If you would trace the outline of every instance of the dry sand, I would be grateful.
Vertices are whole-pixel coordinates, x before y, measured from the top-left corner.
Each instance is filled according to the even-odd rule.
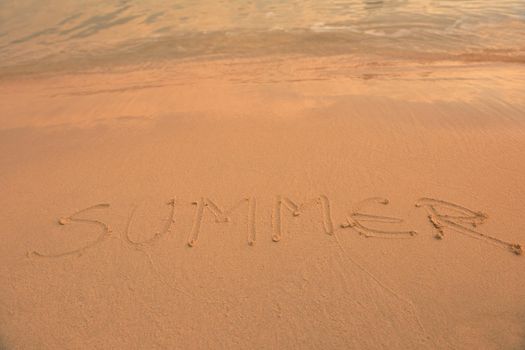
[[[108,69],[7,76],[0,81],[0,235],[0,341],[6,349],[525,349],[525,260],[516,244],[525,243],[523,208],[525,204],[525,105],[524,72],[521,65],[492,63],[368,64],[346,56],[320,57],[281,56],[262,58],[189,60],[144,66],[125,65]]]

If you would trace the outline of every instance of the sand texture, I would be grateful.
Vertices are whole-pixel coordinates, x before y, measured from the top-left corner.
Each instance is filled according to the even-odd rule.
[[[378,64],[367,64],[348,56],[311,57],[284,55],[267,58],[200,59],[69,72],[7,76],[0,81],[0,238],[0,342],[8,349],[525,349],[525,262],[520,244],[525,243],[525,180],[525,105],[524,72],[520,65],[490,63]],[[475,82],[492,76],[491,84]]]

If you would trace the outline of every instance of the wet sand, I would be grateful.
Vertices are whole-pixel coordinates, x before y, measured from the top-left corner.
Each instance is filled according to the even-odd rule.
[[[14,75],[0,80],[0,185],[2,189],[0,225],[0,340],[6,349],[180,348],[477,349],[521,349],[525,344],[524,262],[520,245],[525,243],[523,227],[525,152],[524,93],[520,64],[437,62],[430,65],[398,62],[379,64],[349,56],[310,57],[282,55],[262,58],[202,59],[44,74]]]

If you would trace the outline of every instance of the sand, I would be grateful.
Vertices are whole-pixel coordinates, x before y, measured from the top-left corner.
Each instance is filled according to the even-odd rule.
[[[0,82],[0,235],[0,348],[17,349],[521,349],[525,348],[525,261],[519,244],[524,244],[525,94],[522,65],[509,63],[395,62],[380,64],[347,56],[312,57],[280,55],[271,57],[207,58],[157,62],[149,65],[127,64],[83,70],[66,67],[59,71],[4,75]]]

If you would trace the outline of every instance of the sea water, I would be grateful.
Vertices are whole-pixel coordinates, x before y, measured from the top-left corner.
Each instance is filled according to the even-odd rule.
[[[413,60],[445,60],[506,62],[519,63],[525,62],[525,1],[517,0],[272,0],[243,1],[239,0],[119,1],[87,0],[83,1],[47,0],[0,0],[0,68],[4,71],[16,66],[40,65],[50,62],[72,63],[90,61],[95,63],[112,60],[150,62],[160,59],[174,59],[210,56],[230,57],[283,54],[373,56],[386,59]]]

